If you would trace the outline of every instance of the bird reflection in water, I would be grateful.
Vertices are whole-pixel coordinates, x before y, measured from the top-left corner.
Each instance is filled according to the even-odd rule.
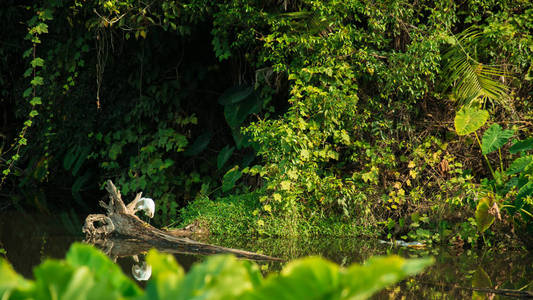
[[[132,266],[131,271],[134,278],[138,281],[144,281],[148,280],[151,276],[152,272],[152,267],[148,264],[145,261],[143,256],[141,256],[141,260],[137,255],[134,255],[133,258],[136,263]]]

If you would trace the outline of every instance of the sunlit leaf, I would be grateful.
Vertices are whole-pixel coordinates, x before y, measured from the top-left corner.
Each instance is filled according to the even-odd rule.
[[[33,59],[30,63],[32,67],[33,68],[38,67],[36,66],[40,67],[44,66],[44,60],[41,58],[37,57]]]
[[[464,107],[457,112],[455,118],[454,123],[456,131],[458,135],[466,135],[471,133],[475,131],[484,125],[488,119],[489,115],[488,111],[480,109],[473,107]]]
[[[123,274],[119,266],[114,263],[104,254],[89,245],[78,243],[74,243],[67,253],[65,259],[71,266],[76,267],[86,266],[94,274],[97,281],[104,281],[114,289],[118,291],[120,295],[127,296],[132,296],[139,295],[141,291],[137,285],[129,278]]]
[[[485,197],[480,199],[476,208],[475,215],[476,222],[478,227],[479,231],[482,232],[486,231],[493,223],[496,217],[489,213],[490,208],[495,204],[493,200],[489,197]]]
[[[374,293],[387,286],[391,285],[408,276],[418,273],[434,261],[430,258],[407,260],[397,256],[371,258],[363,265],[352,265],[346,270],[321,258],[311,257],[290,262],[279,275],[271,275],[262,287],[245,296],[244,299],[343,299],[366,299]]]
[[[173,299],[177,291],[178,286],[183,279],[185,275],[183,268],[179,266],[172,255],[161,253],[153,249],[149,251],[145,261],[152,267],[152,275],[147,285],[145,293],[146,299]]]
[[[14,271],[11,265],[4,259],[0,257],[0,295],[6,297],[5,295],[10,295],[16,294],[21,292],[30,290],[33,286],[33,282],[25,279]],[[8,300],[10,296],[7,296]]]
[[[472,26],[460,34],[456,43],[443,55],[444,64],[444,75],[447,79],[446,86],[453,86],[453,91],[460,103],[467,105],[474,100],[480,98],[502,103],[502,99],[506,98],[508,88],[498,80],[501,77],[511,77],[502,67],[484,64],[476,60],[473,56],[476,52],[475,49],[478,44],[482,42],[483,36],[482,32],[476,26]]]
[[[298,260],[289,263],[278,276],[272,274],[260,288],[247,295],[244,299],[275,299],[279,300],[288,299],[339,299],[332,296],[340,290],[340,277],[339,268],[337,265],[318,257],[310,257]]]
[[[435,261],[431,258],[424,258],[407,260],[398,256],[389,256],[387,257],[375,257],[370,259],[363,265],[354,265],[349,268],[347,274],[344,276],[343,285],[347,287],[348,291],[343,291],[343,294],[347,294],[341,299],[367,299],[374,293],[403,279],[404,278],[418,273]]]
[[[204,263],[194,265],[177,289],[177,293],[170,299],[182,299],[186,300],[193,299],[209,299],[214,300],[218,299],[222,300],[227,299],[238,299],[240,295],[257,287],[261,284],[262,276],[257,266],[247,261],[238,260],[236,257],[228,255],[209,256]]]
[[[503,130],[499,124],[494,124],[486,130],[482,138],[482,143],[481,148],[484,155],[488,154],[502,147],[514,134],[514,130]]]
[[[33,106],[42,104],[42,102],[41,97],[33,97],[31,101],[30,102],[31,105]]]
[[[35,76],[31,81],[30,83],[34,86],[41,85],[45,84],[44,83],[44,79],[43,78],[39,76]]]
[[[533,181],[529,181],[519,189],[517,194],[516,197],[517,200],[520,200],[524,198],[529,196],[533,196]],[[520,202],[521,206],[523,206],[523,201]]]

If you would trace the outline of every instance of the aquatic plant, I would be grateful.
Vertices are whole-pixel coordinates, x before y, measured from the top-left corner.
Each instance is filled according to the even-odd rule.
[[[364,265],[357,264],[344,268],[319,257],[310,257],[293,261],[287,264],[279,274],[272,274],[264,278],[256,264],[227,255],[209,256],[203,263],[195,264],[187,274],[177,263],[172,255],[161,253],[155,250],[150,250],[147,256],[147,262],[152,268],[152,276],[149,280],[145,290],[140,289],[134,282],[121,272],[120,268],[101,252],[88,245],[76,243],[72,245],[64,260],[48,259],[34,269],[35,280],[29,280],[16,273],[6,260],[0,258],[0,298],[5,299],[160,299],[364,299],[376,292],[404,278],[419,273],[433,262],[432,258],[406,259],[396,256],[370,258]]]

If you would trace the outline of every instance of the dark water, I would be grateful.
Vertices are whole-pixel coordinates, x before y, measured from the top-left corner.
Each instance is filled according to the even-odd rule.
[[[225,237],[211,239],[210,243],[228,247],[253,251],[289,260],[309,255],[319,255],[344,266],[363,262],[370,257],[376,255],[398,254],[405,257],[418,257],[430,255],[436,257],[436,263],[422,274],[404,281],[396,286],[380,293],[373,298],[377,299],[512,299],[508,297],[486,293],[473,292],[471,287],[482,288],[507,289],[533,291],[533,254],[525,252],[516,252],[500,250],[466,250],[462,251],[444,248],[425,249],[419,250],[384,245],[374,240],[349,238],[281,239],[260,239]],[[31,269],[47,258],[63,258],[71,243],[83,240],[81,229],[84,216],[79,216],[72,212],[66,212],[55,215],[29,214],[17,211],[0,213],[0,246],[7,251],[6,257],[18,272],[29,278],[33,277]],[[175,254],[177,260],[187,271],[194,262],[204,259],[202,255]],[[118,257],[117,262],[132,279],[132,266],[136,263],[132,257]],[[261,268],[265,273],[279,271],[285,263],[274,262],[261,262]],[[138,283],[144,287],[143,282]]]

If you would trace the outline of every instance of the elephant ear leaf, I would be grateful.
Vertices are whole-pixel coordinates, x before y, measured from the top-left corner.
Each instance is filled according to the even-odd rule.
[[[493,223],[496,217],[491,213],[491,209],[495,204],[497,209],[497,204],[490,198],[482,198],[479,202],[476,208],[475,214],[475,218],[478,228],[478,230],[482,233],[488,229]]]
[[[513,144],[509,150],[510,153],[513,154],[517,153],[521,151],[528,151],[533,149],[533,137],[532,137],[525,140],[516,142],[517,143]]]
[[[482,154],[485,155],[491,153],[496,150],[502,147],[514,134],[514,130],[504,130],[497,124],[493,124],[490,128],[486,130],[482,138],[482,146],[481,144]]]
[[[533,163],[533,156],[529,155],[529,156],[520,157],[514,160],[510,166],[507,172],[508,175],[515,174],[521,172],[525,169],[531,164]]]
[[[488,111],[480,109],[473,107],[464,107],[458,111],[454,120],[454,124],[456,131],[458,135],[466,135],[471,133],[475,131],[484,125],[488,119],[489,115]]]

